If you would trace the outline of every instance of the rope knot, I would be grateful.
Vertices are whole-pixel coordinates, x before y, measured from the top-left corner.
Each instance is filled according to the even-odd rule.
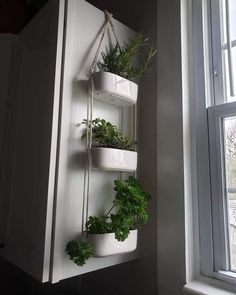
[[[104,10],[104,12],[106,16],[109,20],[110,22],[113,17],[113,14],[106,10]]]

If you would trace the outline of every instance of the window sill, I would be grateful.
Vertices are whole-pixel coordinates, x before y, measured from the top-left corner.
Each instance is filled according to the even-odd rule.
[[[211,278],[202,276],[198,276],[195,280],[191,281],[185,285],[183,289],[185,294],[207,295],[235,295],[236,293],[236,289],[235,285],[234,285],[220,281],[216,279]]]

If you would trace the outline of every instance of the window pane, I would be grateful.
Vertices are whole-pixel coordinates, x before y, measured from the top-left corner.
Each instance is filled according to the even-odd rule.
[[[227,37],[226,22],[227,24],[226,17],[226,1],[228,0],[221,0],[221,13],[220,11],[221,19],[221,44],[223,51],[222,50],[223,57],[222,55],[223,65],[223,82],[224,98],[222,99],[222,103],[225,102],[231,102],[236,101],[236,94],[234,96],[230,96],[229,77],[228,53],[227,46]],[[236,56],[236,46],[235,48],[236,42],[236,0],[229,0],[229,8],[230,26],[231,40],[233,43],[231,44],[232,48],[232,64],[234,80],[234,88],[236,93],[236,90]]]
[[[230,16],[231,32],[231,40],[235,40],[236,38],[236,0],[230,0]]]
[[[228,50],[224,50],[223,53],[223,63],[224,81],[224,89],[225,101],[227,102],[231,102],[236,101],[236,95],[232,97],[233,96],[230,96],[229,78],[228,63]],[[234,76],[234,80],[235,90],[236,92],[236,47],[233,47],[232,50],[232,57]]]
[[[236,40],[236,0],[230,0],[229,3],[230,15],[230,19],[231,37],[231,41]],[[222,10],[221,15],[222,13],[221,18],[223,19],[223,23],[222,34],[223,38],[222,38],[223,43],[226,43],[226,13],[225,4],[226,0],[221,0],[221,4]]]
[[[221,16],[220,18],[221,22],[221,26],[222,44],[224,44],[227,42],[226,23],[226,13],[225,4],[225,0],[221,0],[220,3],[221,1]]]
[[[226,180],[227,206],[227,220],[229,232],[229,243],[231,271],[236,271],[236,117],[224,118],[224,146],[225,158]]]

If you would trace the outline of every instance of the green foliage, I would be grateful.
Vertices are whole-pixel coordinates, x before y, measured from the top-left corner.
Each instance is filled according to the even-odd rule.
[[[120,130],[116,126],[111,124],[111,123],[104,120],[104,119],[97,118],[93,120],[92,121],[92,127],[93,145],[96,146],[103,147],[120,149],[125,150],[134,150],[134,147],[135,143],[130,137],[126,136],[127,137],[122,137],[122,134]],[[86,134],[86,130],[82,136],[82,138],[85,138]],[[84,119],[82,123],[86,124],[87,120]]]
[[[111,44],[109,48],[106,48],[106,51],[101,53],[102,57],[102,61],[97,62],[98,68],[102,71],[109,72],[113,73],[130,80],[136,80],[146,73],[150,66],[155,55],[157,51],[154,47],[148,47],[148,38],[145,38],[142,33],[138,33],[134,38],[127,43],[125,42],[123,46],[120,47],[118,43],[114,44]],[[142,61],[139,63],[140,55],[143,55]]]
[[[148,215],[146,210],[150,196],[143,188],[139,181],[132,176],[130,176],[126,181],[119,180],[115,180],[114,183],[115,184],[114,189],[117,192],[111,208],[105,216],[98,217],[94,216],[90,216],[86,224],[88,234],[94,234],[115,233],[115,238],[119,241],[123,241],[128,237],[130,230],[139,228],[137,227],[144,224],[148,221]],[[72,240],[66,244],[66,252],[74,262],[76,265],[82,266],[85,264],[87,259],[93,255],[93,248],[87,240],[82,240],[79,242]]]
[[[139,181],[131,176],[125,181],[119,180],[115,180],[115,184],[114,189],[116,191],[116,195],[113,203],[113,207],[109,211],[107,215],[99,218],[90,216],[90,217],[87,223],[87,229],[89,233],[107,233],[114,232],[116,239],[120,241],[124,241],[128,236],[131,229],[135,229],[139,226],[146,223],[148,219],[148,215],[146,210],[150,196],[143,188]],[[115,213],[110,213],[113,211]]]
[[[90,258],[93,254],[93,249],[89,242],[85,240],[83,240],[79,242],[72,240],[73,241],[69,241],[66,246],[66,252],[70,257],[70,259],[74,261],[74,263],[80,266],[83,266],[86,262],[86,260]]]
[[[116,209],[116,214],[112,214],[111,217],[112,223],[114,224],[113,229],[118,240],[125,240],[129,233],[129,229],[133,229],[137,227],[146,223],[148,219],[148,215],[146,210],[150,196],[143,188],[139,181],[132,176],[130,176],[127,180],[123,181],[119,180],[115,180],[115,185],[114,190],[116,191],[116,195],[115,199],[113,203]]]
[[[87,228],[89,232],[89,233],[94,234],[100,234],[112,232],[112,228],[111,223],[108,222],[108,217],[106,216],[99,217],[91,216],[90,215],[89,219],[86,224]]]

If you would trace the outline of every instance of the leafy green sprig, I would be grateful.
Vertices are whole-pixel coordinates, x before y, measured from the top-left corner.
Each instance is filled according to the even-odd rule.
[[[142,33],[140,32],[132,39],[127,43],[125,41],[122,47],[118,43],[112,44],[108,47],[106,47],[106,51],[101,53],[103,59],[97,63],[99,70],[116,74],[124,78],[135,81],[137,80],[148,71],[149,68],[157,51],[153,46],[149,47],[148,42],[149,38],[144,37]],[[139,61],[140,55],[144,55],[140,63]]]
[[[116,126],[105,120],[103,119],[97,118],[93,120],[92,121],[92,132],[93,146],[102,147],[112,148],[126,150],[134,150],[135,141],[131,139],[131,138],[127,136],[123,137],[120,128],[119,130]],[[83,140],[86,136],[86,129],[82,136]],[[87,124],[87,120],[85,118],[82,123],[83,124]],[[90,127],[90,121],[89,123],[89,129]]]
[[[93,249],[89,242],[86,240],[82,240],[79,242],[72,240],[73,241],[69,241],[66,246],[66,252],[70,257],[71,260],[73,260],[73,262],[79,266],[83,266],[86,262],[93,254]]]

